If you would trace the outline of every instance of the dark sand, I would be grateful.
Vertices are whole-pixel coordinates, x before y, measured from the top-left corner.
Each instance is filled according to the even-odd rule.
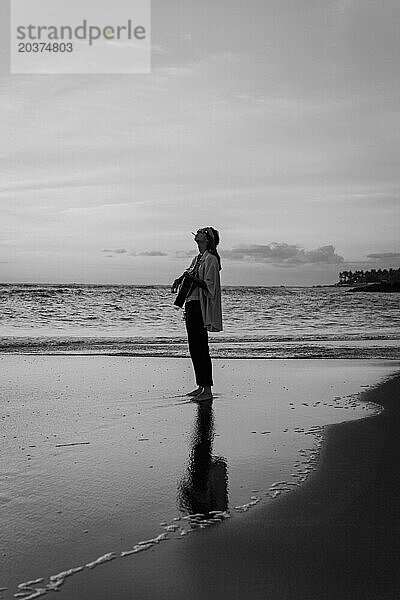
[[[400,377],[396,377],[380,387],[365,394],[365,399],[381,404],[386,410],[381,415],[330,427],[323,452],[321,466],[314,478],[299,491],[285,496],[266,510],[260,510],[242,520],[234,530],[227,531],[224,538],[211,532],[206,546],[194,549],[195,554],[188,558],[183,578],[189,588],[191,576],[198,582],[203,577],[215,597],[300,599],[317,598],[341,600],[359,599],[392,600],[400,597],[400,488],[399,484],[400,462],[400,414],[399,395]],[[207,598],[197,585],[191,593],[191,598]]]
[[[322,457],[321,467],[314,479],[299,492],[288,495],[265,511],[261,511],[240,523],[234,532],[227,532],[228,539],[207,540],[213,551],[200,550],[201,562],[197,559],[193,571],[201,568],[216,596],[223,593],[230,598],[266,598],[271,594],[282,600],[287,598],[365,599],[378,600],[399,598],[400,594],[400,403],[399,391],[400,376],[365,395],[365,399],[381,404],[386,410],[380,415],[363,420],[331,426]],[[230,563],[233,567],[229,577],[220,578]],[[191,595],[197,598],[205,598],[201,592]]]
[[[248,378],[256,399],[261,397],[267,371],[272,378],[269,386],[270,405],[266,423],[282,428],[288,417],[295,419],[292,424],[313,424],[326,413],[336,416],[352,412],[331,402],[322,408],[305,405],[303,401],[326,393],[327,382],[338,380],[330,394],[347,395],[338,378],[348,380],[353,375],[352,391],[357,381],[377,380],[377,369],[390,376],[386,382],[363,393],[361,400],[380,404],[385,411],[360,420],[350,420],[324,429],[322,455],[317,471],[298,488],[219,525],[185,538],[162,543],[136,556],[115,560],[67,579],[57,595],[63,600],[110,599],[127,600],[138,598],[147,600],[191,597],[195,600],[221,599],[338,600],[394,600],[400,597],[400,496],[398,480],[400,470],[399,405],[400,375],[393,376],[399,365],[367,363],[296,361],[253,364],[250,373],[247,362],[233,361],[217,373],[222,390],[230,380],[237,378],[237,391],[248,388]],[[107,551],[130,548],[122,538],[132,522],[141,528],[143,501],[145,514],[154,512],[154,492],[134,503],[137,484],[132,472],[133,456],[124,450],[132,445],[131,428],[123,425],[137,407],[128,399],[132,384],[143,393],[142,426],[170,417],[164,428],[186,427],[192,419],[193,408],[169,406],[155,413],[153,400],[147,404],[147,379],[157,361],[149,361],[149,370],[134,371],[131,367],[138,362],[115,361],[94,359],[61,361],[56,359],[2,359],[8,368],[3,391],[6,404],[17,390],[23,399],[28,396],[35,413],[19,407],[7,409],[21,430],[11,428],[11,439],[38,430],[64,432],[61,442],[90,441],[90,445],[46,450],[50,442],[35,441],[38,453],[27,465],[15,454],[13,469],[21,472],[21,481],[29,485],[29,493],[15,499],[5,492],[8,479],[4,483],[3,522],[6,530],[13,509],[21,514],[16,523],[23,522],[25,513],[29,515],[29,531],[20,531],[15,547],[19,552],[7,564],[16,571],[8,580],[21,581],[76,566]],[[229,485],[233,484],[234,449],[240,448],[239,456],[255,451],[257,438],[268,445],[268,436],[252,436],[250,429],[267,427],[256,411],[258,423],[247,421],[243,406],[253,406],[250,393],[238,404],[233,393],[215,399],[215,410],[232,439]],[[57,390],[69,390],[56,401],[53,422],[43,411]],[[258,480],[271,481],[271,464],[256,462]],[[175,386],[182,362],[168,363],[168,377]],[[121,491],[127,480],[131,510],[125,502],[117,512],[112,503],[125,501]],[[62,515],[52,513],[51,493],[62,502]],[[82,533],[88,509],[94,509],[88,536]],[[155,491],[166,476],[167,463],[163,464],[164,471],[155,473]],[[111,398],[114,411],[106,425],[103,417]],[[252,463],[247,461],[239,469],[243,483]],[[288,410],[288,400],[297,398],[297,410]],[[10,599],[17,589],[10,586],[4,597]],[[43,523],[50,523],[47,535],[43,537]],[[172,454],[172,446],[165,446],[166,457]],[[109,394],[118,388],[118,400]],[[154,442],[142,457],[154,451]],[[178,445],[177,456],[187,450]],[[43,497],[48,504],[42,505],[36,501]],[[224,439],[223,429],[215,444]],[[241,438],[241,429],[250,430]],[[228,437],[222,446],[228,450]],[[143,431],[151,433],[150,424]]]
[[[400,407],[399,402],[400,376],[396,376],[380,386],[365,393],[364,399],[378,403],[386,409],[381,414],[361,420],[331,426],[327,435],[318,472],[296,492],[285,495],[266,507],[261,507],[243,516],[233,527],[225,526],[209,530],[206,535],[193,536],[186,542],[162,546],[130,563],[121,564],[117,582],[112,562],[98,571],[97,598],[140,598],[144,600],[181,598],[186,597],[197,600],[216,598],[233,599],[326,600],[394,600],[400,597]],[[82,577],[74,591],[75,582],[71,580],[68,597],[84,598],[85,583],[90,590],[90,574]],[[113,579],[114,595],[108,587],[109,576]]]

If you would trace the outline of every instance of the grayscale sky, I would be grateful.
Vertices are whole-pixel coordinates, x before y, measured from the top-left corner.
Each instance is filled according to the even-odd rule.
[[[190,232],[209,224],[220,230],[223,284],[303,285],[335,282],[340,269],[400,266],[399,220],[399,46],[400,2],[388,0],[152,0],[153,69],[151,75],[25,76],[8,74],[8,15],[1,7],[0,150],[0,281],[151,283],[168,283],[181,272],[196,249]]]

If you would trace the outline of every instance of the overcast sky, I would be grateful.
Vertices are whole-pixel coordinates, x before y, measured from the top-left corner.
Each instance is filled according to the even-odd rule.
[[[190,232],[209,224],[220,230],[223,284],[302,285],[335,282],[339,271],[349,267],[400,266],[399,220],[399,39],[400,3],[392,0],[152,0],[153,69],[151,75],[11,76],[7,74],[7,14],[2,12],[2,59],[0,111],[0,281],[151,283],[167,283],[183,270],[196,249]]]

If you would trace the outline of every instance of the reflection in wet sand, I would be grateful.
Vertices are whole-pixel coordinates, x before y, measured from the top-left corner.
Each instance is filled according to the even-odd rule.
[[[191,446],[186,473],[180,482],[178,488],[178,503],[180,509],[192,514],[208,515],[214,511],[226,511],[228,506],[228,480],[226,458],[211,455],[214,437],[214,416],[211,401],[198,405],[195,423],[192,435]]]

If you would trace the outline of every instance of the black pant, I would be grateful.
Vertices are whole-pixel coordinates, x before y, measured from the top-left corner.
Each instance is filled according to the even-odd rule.
[[[208,339],[208,332],[204,325],[201,309],[200,301],[195,300],[185,303],[185,315],[186,327],[188,336],[189,350],[195,372],[196,382],[198,386],[204,387],[213,385],[212,376],[212,365],[209,352]]]

